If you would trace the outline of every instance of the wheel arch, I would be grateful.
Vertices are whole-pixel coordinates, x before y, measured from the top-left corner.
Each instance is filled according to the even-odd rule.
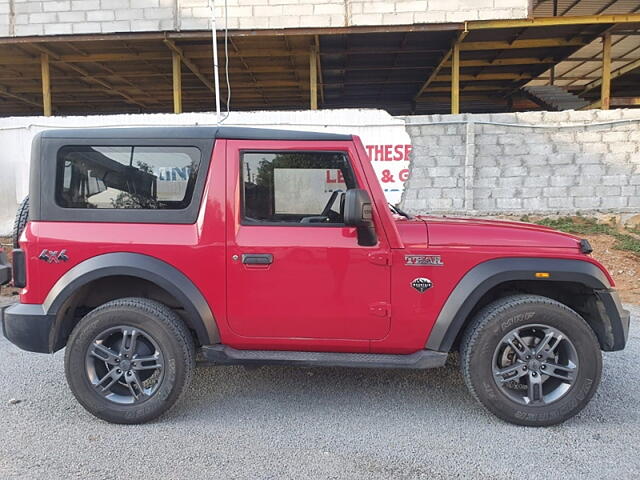
[[[620,317],[623,311],[615,292],[611,290],[611,286],[604,272],[594,264],[586,261],[567,259],[531,258],[500,258],[481,263],[466,273],[449,296],[438,316],[425,345],[427,349],[447,352],[452,350],[464,330],[477,311],[493,299],[499,298],[496,294],[507,292],[541,294],[560,301],[580,313],[590,325],[596,334],[603,350],[617,350],[624,346],[626,335],[623,331],[622,321]],[[576,292],[587,296],[589,301],[581,308],[579,303],[572,302],[567,292]],[[549,272],[549,278],[537,278],[535,272]]]
[[[84,288],[109,279],[134,279],[156,287],[170,296],[184,312],[183,319],[189,328],[194,332],[195,340],[202,345],[220,343],[219,333],[213,312],[202,294],[189,278],[175,267],[161,260],[144,254],[118,252],[95,256],[80,263],[69,270],[58,280],[49,292],[43,304],[44,311],[55,319],[50,334],[50,344],[53,351],[63,347],[69,332],[63,327],[69,322],[68,314],[75,297]]]

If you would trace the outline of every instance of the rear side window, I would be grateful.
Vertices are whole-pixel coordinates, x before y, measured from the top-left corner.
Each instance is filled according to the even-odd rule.
[[[311,225],[338,225],[344,223],[344,192],[357,186],[346,155],[340,152],[243,152],[241,156],[242,170],[242,194],[243,224]]]
[[[201,159],[201,151],[196,147],[180,146],[66,146],[58,151],[57,160],[55,197],[58,205],[65,208],[98,209],[183,209],[188,207],[192,199]]]

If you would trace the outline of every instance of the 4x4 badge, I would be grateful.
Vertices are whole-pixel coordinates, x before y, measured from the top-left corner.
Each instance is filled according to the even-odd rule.
[[[411,286],[418,291],[418,292],[423,293],[434,285],[432,283],[429,279],[425,278],[417,278],[412,281]]]
[[[55,263],[60,263],[60,261],[65,262],[69,260],[66,249],[64,249],[59,252],[46,249],[43,249],[38,258],[50,264]]]

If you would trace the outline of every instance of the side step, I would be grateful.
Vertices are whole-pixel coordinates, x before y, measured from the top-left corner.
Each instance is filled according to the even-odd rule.
[[[373,368],[393,368],[426,369],[444,366],[448,356],[447,353],[428,350],[423,350],[407,355],[360,353],[347,353],[288,351],[239,350],[224,345],[210,345],[201,347],[201,352],[206,362],[219,365],[278,365],[338,367]]]

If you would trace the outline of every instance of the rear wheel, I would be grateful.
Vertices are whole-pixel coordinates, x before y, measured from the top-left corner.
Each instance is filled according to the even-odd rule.
[[[157,302],[140,298],[126,298],[109,302],[88,313],[74,329],[68,343],[65,358],[65,371],[70,388],[83,407],[96,416],[112,423],[141,423],[154,419],[170,408],[178,399],[190,380],[194,366],[194,346],[190,334],[181,320],[171,309]]]
[[[530,426],[545,426],[560,423],[577,414],[589,401],[595,392],[600,381],[602,362],[599,344],[591,328],[577,313],[564,305],[549,298],[531,295],[517,295],[498,300],[481,310],[466,331],[461,344],[461,366],[465,381],[472,394],[491,412],[508,422]]]

